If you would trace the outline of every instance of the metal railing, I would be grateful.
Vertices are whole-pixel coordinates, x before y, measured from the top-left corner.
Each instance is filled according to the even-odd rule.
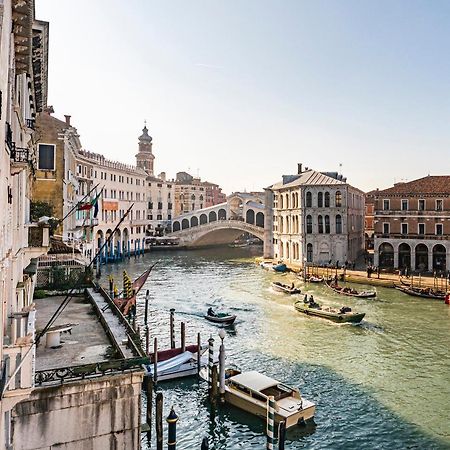
[[[35,119],[26,119],[26,124],[27,128],[34,130],[35,130]]]
[[[27,148],[23,148],[15,147],[15,145],[13,145],[13,147],[10,151],[10,157],[13,162],[18,163],[24,163],[26,164],[31,163],[30,156],[30,150]]]
[[[92,378],[104,376],[108,374],[121,373],[142,368],[142,365],[151,363],[148,357],[141,357],[137,358],[115,360],[67,367],[62,367],[51,369],[36,371],[34,378],[35,385],[51,384],[54,383],[63,384],[64,382],[80,380],[87,378]]]
[[[374,237],[378,238],[393,239],[407,239],[430,240],[449,240],[450,236],[448,235],[425,234],[409,233],[408,234],[394,233],[385,234],[381,233],[375,233]]]

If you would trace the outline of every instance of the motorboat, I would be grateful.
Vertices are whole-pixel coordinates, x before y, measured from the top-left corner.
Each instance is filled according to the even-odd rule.
[[[335,292],[339,294],[349,296],[361,298],[371,298],[376,297],[376,292],[374,291],[363,291],[359,292],[349,287],[344,287],[340,286],[336,283],[325,282],[326,285]]]
[[[287,285],[279,282],[272,282],[271,285],[274,290],[292,295],[293,294],[300,294],[301,292],[300,288],[295,287],[293,282],[291,285]]]
[[[210,309],[204,317],[207,320],[214,323],[219,324],[226,326],[232,325],[236,319],[237,317],[236,315],[232,315],[225,313],[213,313]]]
[[[287,267],[286,264],[282,263],[275,264],[271,262],[264,261],[260,263],[260,265],[261,267],[267,270],[283,273],[287,271]]]
[[[199,346],[195,345],[190,345],[185,347],[185,350],[178,348],[158,351],[157,356],[157,377],[158,381],[162,381],[181,378],[198,374],[197,351]],[[145,366],[146,375],[153,377],[154,371],[154,354],[149,354],[150,364],[146,365]],[[207,357],[201,357],[201,367],[207,365]],[[200,347],[200,353],[201,355],[209,348],[205,345]]]
[[[366,313],[357,313],[352,311],[350,307],[344,306],[339,309],[328,307],[323,307],[321,306],[313,300],[308,302],[302,301],[297,301],[294,306],[296,310],[303,313],[307,315],[318,317],[330,320],[334,322],[341,323],[359,323],[364,317]]]
[[[249,371],[226,377],[225,382],[225,402],[250,413],[265,419],[267,415],[267,407],[268,397],[273,396],[275,401],[275,423],[284,422],[287,429],[295,425],[304,423],[309,420],[313,419],[315,412],[315,404],[308,400],[302,398],[298,389],[290,387],[276,380],[256,371]]]

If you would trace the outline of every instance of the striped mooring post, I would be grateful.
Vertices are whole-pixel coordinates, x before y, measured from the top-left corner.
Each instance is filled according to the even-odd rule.
[[[171,349],[174,349],[175,347],[175,338],[174,319],[174,314],[175,310],[176,309],[172,308],[170,310],[170,345]]]
[[[208,379],[209,389],[213,388],[212,387],[212,374],[213,360],[214,344],[214,340],[212,336],[211,336],[208,341],[209,346],[208,347]]]
[[[274,450],[274,444],[275,438],[274,440],[275,417],[275,401],[273,396],[269,396],[267,402],[267,450]]]
[[[173,406],[172,407],[168,417],[167,416],[166,420],[168,424],[168,436],[167,449],[170,450],[176,450],[176,425],[179,418],[175,412]]]

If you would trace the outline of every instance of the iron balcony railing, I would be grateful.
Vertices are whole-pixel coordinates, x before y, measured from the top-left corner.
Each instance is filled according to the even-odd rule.
[[[31,165],[30,154],[30,150],[27,148],[22,148],[16,147],[15,147],[14,143],[13,146],[10,150],[10,157],[13,162],[18,163],[30,163]]]
[[[35,130],[35,119],[26,119],[26,124],[27,128],[34,130]]]
[[[91,378],[103,376],[107,374],[122,373],[126,371],[141,369],[143,365],[149,364],[149,358],[145,357],[134,358],[108,361],[76,366],[55,368],[46,370],[36,371],[35,376],[35,384],[39,385],[51,383],[52,384],[56,383],[61,384],[65,382],[73,381],[87,378]]]
[[[407,239],[430,240],[450,240],[450,235],[423,234],[411,233],[406,234],[398,233],[375,233],[375,238],[400,239]]]

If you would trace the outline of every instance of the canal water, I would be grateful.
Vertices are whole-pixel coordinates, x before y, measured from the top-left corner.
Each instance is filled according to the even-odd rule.
[[[247,250],[230,248],[182,252],[154,252],[126,262],[104,267],[101,282],[106,286],[110,272],[120,281],[124,267],[133,279],[154,262],[158,261],[138,300],[138,317],[142,325],[145,289],[150,289],[150,328],[152,337],[157,336],[161,347],[169,347],[169,308],[176,308],[177,341],[180,321],[186,322],[188,343],[196,343],[196,332],[201,332],[205,342],[213,334],[217,349],[220,341],[218,334],[219,328],[205,321],[202,316],[210,306],[219,311],[229,311],[238,316],[235,326],[226,332],[227,363],[232,363],[244,370],[257,370],[290,385],[299,387],[302,395],[316,403],[315,426],[295,427],[287,431],[286,449],[450,449],[450,308],[441,302],[410,297],[392,289],[378,288],[375,301],[338,296],[323,286],[305,285],[292,274],[281,275],[265,271],[254,263],[254,255]],[[230,406],[222,406],[215,412],[208,406],[206,385],[192,378],[157,385],[164,395],[164,416],[173,405],[180,418],[178,424],[178,449],[200,449],[202,438],[207,436],[211,449],[265,449],[265,424],[259,419]],[[312,293],[317,301],[326,305],[349,305],[353,310],[367,312],[360,326],[335,323],[302,315],[294,310],[292,297],[272,291],[270,284],[274,279],[290,284],[293,280],[305,292]],[[155,448],[149,444],[143,435],[143,448]],[[357,285],[357,289],[375,289],[369,286]]]

